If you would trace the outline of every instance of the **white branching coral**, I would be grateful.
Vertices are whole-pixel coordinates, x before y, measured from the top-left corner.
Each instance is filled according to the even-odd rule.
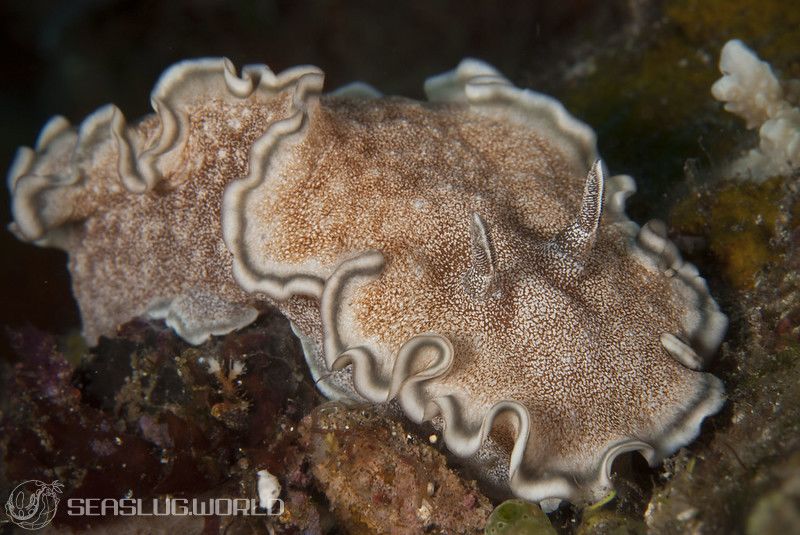
[[[785,92],[768,63],[761,60],[739,40],[730,40],[722,49],[719,65],[723,77],[716,81],[711,90],[714,97],[725,104],[725,110],[744,118],[748,129],[759,128],[760,145],[732,163],[729,172],[733,175],[757,181],[761,181],[773,176],[790,173],[800,167],[800,110],[788,101]]]

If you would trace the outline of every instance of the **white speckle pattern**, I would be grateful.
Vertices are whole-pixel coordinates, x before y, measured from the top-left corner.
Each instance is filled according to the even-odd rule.
[[[15,220],[12,230],[22,239],[66,249],[87,338],[91,343],[131,317],[147,313],[160,317],[193,344],[251,323],[263,301],[277,305],[289,318],[324,394],[383,402],[395,398],[412,421],[434,420],[448,449],[479,464],[484,478],[532,501],[597,500],[610,486],[610,466],[617,454],[637,450],[653,462],[693,439],[703,419],[720,408],[724,393],[719,379],[699,371],[724,335],[726,321],[694,267],[684,262],[658,222],[640,228],[625,215],[624,202],[636,187],[629,176],[608,176],[596,152],[594,133],[550,97],[516,88],[490,66],[472,59],[424,84],[429,102],[383,97],[369,86],[353,85],[321,97],[322,73],[314,67],[299,67],[276,75],[264,66],[247,66],[239,78],[229,61],[208,59],[181,63],[166,72],[152,94],[156,113],[129,127],[116,107],[99,109],[76,130],[59,117],[45,127],[35,151],[21,148],[9,174]],[[259,497],[274,494],[274,481],[259,473]]]

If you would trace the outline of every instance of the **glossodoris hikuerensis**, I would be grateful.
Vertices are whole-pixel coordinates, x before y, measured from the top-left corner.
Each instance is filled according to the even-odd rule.
[[[483,466],[483,478],[508,485],[516,495],[529,500],[591,500],[608,489],[611,462],[620,453],[639,449],[652,463],[695,438],[703,418],[718,411],[725,397],[719,379],[700,370],[725,333],[726,321],[695,268],[684,261],[658,222],[639,227],[624,213],[624,203],[636,186],[629,176],[608,177],[597,155],[594,132],[550,97],[517,88],[487,64],[472,59],[426,82],[427,103],[383,95],[361,83],[321,96],[323,73],[315,67],[297,67],[277,75],[264,66],[246,66],[240,77],[227,59],[205,59],[180,63],[167,70],[151,94],[154,113],[131,125],[112,104],[95,112],[76,129],[60,116],[46,124],[34,149],[21,148],[7,180],[13,195],[14,233],[23,240],[65,249],[87,340],[92,343],[129,318],[146,314],[163,319],[191,344],[245,326],[257,318],[260,303],[273,303],[293,322],[313,374],[327,396],[385,401],[395,398],[411,420],[437,419],[448,449]]]

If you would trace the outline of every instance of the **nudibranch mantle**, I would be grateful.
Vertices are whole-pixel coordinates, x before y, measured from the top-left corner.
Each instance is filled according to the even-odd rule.
[[[167,70],[151,94],[154,113],[131,125],[112,104],[95,112],[76,129],[60,116],[46,124],[34,149],[21,148],[7,180],[13,194],[14,232],[21,239],[66,250],[85,335],[91,344],[129,318],[146,314],[163,320],[194,345],[252,323],[265,302],[277,306],[291,321],[319,387],[330,397],[384,402],[395,399],[413,422],[435,419],[449,450],[480,465],[484,477],[531,501],[590,500],[609,490],[611,463],[619,453],[637,450],[653,463],[695,438],[705,417],[718,411],[725,398],[720,380],[700,370],[722,340],[727,322],[694,266],[684,261],[657,221],[640,228],[625,215],[625,200],[636,188],[630,176],[607,176],[596,150],[594,133],[550,97],[515,87],[488,64],[471,59],[425,83],[427,102],[382,96],[368,85],[356,84],[322,95],[323,72],[314,67],[297,67],[277,75],[264,66],[245,66],[240,76],[225,58],[182,62]]]

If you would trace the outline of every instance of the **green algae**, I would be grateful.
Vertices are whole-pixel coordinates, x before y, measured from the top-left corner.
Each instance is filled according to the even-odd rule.
[[[616,498],[617,492],[613,490],[598,501],[590,505],[585,509],[585,513],[596,511],[601,509]]]
[[[504,502],[497,507],[490,516],[485,529],[485,535],[556,535],[556,532],[546,514],[535,504],[523,500],[513,499]]]
[[[624,494],[620,496],[622,500],[617,500],[618,496],[617,491],[612,491],[600,500],[584,508],[581,512],[581,521],[575,532],[576,535],[642,535],[646,532],[644,522],[639,518],[635,518],[620,510],[625,499]],[[609,505],[616,502],[616,509],[611,509]]]
[[[646,532],[646,526],[642,521],[614,511],[602,510],[585,515],[581,523],[576,531],[576,535],[644,535]]]
[[[781,209],[781,203],[784,196],[784,178],[776,177],[760,184],[732,181],[722,182],[695,194],[687,196],[674,206],[670,218],[674,228],[679,234],[706,237],[709,243],[709,248],[725,279],[735,288],[741,290],[752,288],[758,273],[768,265],[779,260],[781,251],[774,247],[773,243],[786,219]]]
[[[644,517],[650,532],[665,534],[692,532],[705,533],[787,533],[798,514],[797,475],[800,464],[800,318],[800,283],[795,266],[800,265],[800,243],[794,238],[798,231],[796,177],[777,177],[761,184],[724,182],[710,186],[679,203],[673,211],[674,225],[680,233],[693,233],[706,241],[713,257],[706,269],[719,271],[732,288],[727,311],[731,319],[730,333],[716,364],[725,383],[729,401],[721,414],[704,423],[705,438],[666,462],[667,480],[656,489]]]
[[[60,341],[60,348],[66,360],[73,366],[78,366],[84,358],[86,358],[89,353],[89,347],[85,340],[79,331],[75,330],[65,335]]]
[[[786,74],[793,76],[800,73],[800,64],[796,62],[798,41],[800,43],[800,9],[787,9],[788,3],[784,0],[767,0],[756,2],[749,0],[674,0],[665,4],[665,13],[681,30],[687,41],[719,47],[729,39],[738,38],[759,51],[760,55],[772,62],[787,66],[788,70]]]
[[[736,126],[731,119],[722,115],[714,117],[715,105],[709,94],[709,88],[718,75],[707,57],[699,57],[696,48],[678,40],[657,43],[644,52],[631,52],[627,62],[610,59],[601,62],[595,74],[562,96],[567,107],[596,128],[600,152],[617,172],[627,172],[638,178],[641,188],[636,200],[657,212],[662,195],[674,186],[682,174],[686,159],[704,159],[704,150],[725,151],[731,149],[730,136],[713,136],[711,131],[721,129],[733,133]],[[707,121],[698,121],[697,117],[707,117]]]
[[[639,183],[640,191],[632,201],[631,211],[634,218],[664,217],[669,203],[663,203],[682,182],[687,168],[697,167],[706,171],[734,158],[740,148],[752,145],[753,133],[746,131],[741,120],[722,110],[722,105],[711,97],[710,87],[720,76],[717,64],[720,49],[727,40],[739,37],[782,72],[785,79],[800,73],[800,62],[796,62],[797,44],[800,40],[800,10],[788,10],[785,2],[774,0],[756,3],[751,0],[675,0],[665,3],[660,18],[631,37],[625,45],[598,49],[593,55],[588,73],[553,89],[568,109],[587,122],[597,131],[600,152],[614,171],[632,174]]]

